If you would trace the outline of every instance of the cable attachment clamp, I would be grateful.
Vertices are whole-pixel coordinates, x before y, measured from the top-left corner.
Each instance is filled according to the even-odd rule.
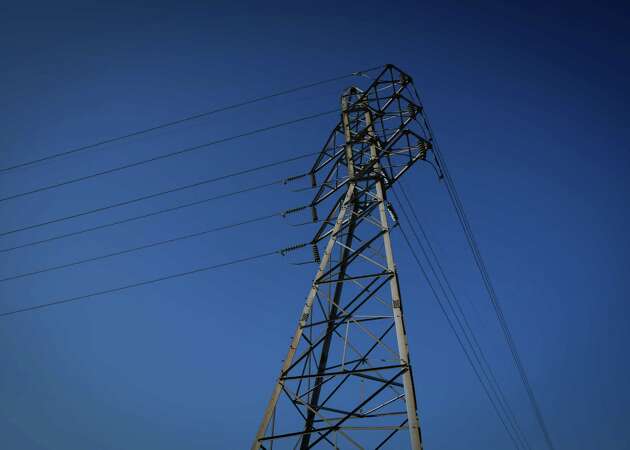
[[[428,141],[422,140],[418,143],[419,155],[419,159],[424,160],[426,160],[426,158],[428,150],[432,149],[432,143]]]
[[[312,242],[311,244],[314,261],[317,263],[321,263],[321,259],[318,247],[316,243]]]
[[[296,175],[296,176],[289,177],[283,180],[283,184],[288,184],[288,183],[302,178],[308,175],[308,174],[305,173],[305,174]]]
[[[286,210],[280,214],[284,218],[288,215],[304,210],[310,207],[310,205],[306,205],[304,206],[298,207]]]
[[[301,243],[303,244],[292,245],[294,246],[287,247],[279,251],[279,253],[283,256],[284,256],[288,253],[305,247],[309,245],[311,243]]]

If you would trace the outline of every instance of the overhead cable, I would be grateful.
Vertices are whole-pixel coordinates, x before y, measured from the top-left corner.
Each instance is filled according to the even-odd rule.
[[[39,240],[0,249],[0,253],[4,253],[24,248],[83,234],[147,218],[175,211],[194,206],[254,191],[277,185],[283,184],[284,180],[281,179],[230,192],[175,206],[158,210],[144,214],[91,227]]]
[[[3,278],[0,279],[0,282],[4,282],[32,276],[52,271],[81,265],[86,263],[98,261],[117,256],[125,255],[152,248],[198,237],[221,231],[225,231],[249,224],[260,222],[275,217],[281,216],[283,212],[278,212],[230,224],[172,238],[154,242],[110,253],[71,262],[59,265],[48,267]]]
[[[0,312],[0,317],[7,317],[31,311],[39,310],[63,304],[85,300],[100,296],[162,282],[195,274],[214,270],[225,267],[255,260],[278,254],[276,250],[233,260],[218,264],[206,266],[183,272],[176,273],[134,283],[89,293],[77,296],[64,298],[35,305],[4,312]]]
[[[408,248],[420,271],[431,290],[435,299],[437,302],[441,311],[448,323],[451,330],[454,334],[472,369],[480,383],[494,410],[516,449],[520,449],[519,445],[508,426],[505,420],[499,410],[493,397],[492,397],[488,388],[483,380],[468,351],[455,327],[454,323],[447,313],[446,309],[438,295],[436,290],[427,273],[422,265],[418,256],[411,244],[411,243],[401,223],[399,228]]]
[[[319,153],[320,152],[311,152],[305,154],[273,162],[211,178],[185,185],[154,193],[115,203],[84,211],[68,215],[38,223],[24,226],[14,229],[0,232],[0,237],[64,221],[80,217],[139,202],[169,194],[213,183],[235,177],[247,174],[303,159]]]
[[[411,212],[412,221],[405,208],[400,202],[396,190],[392,190],[396,199],[400,205],[404,216],[409,224],[416,241],[422,252],[434,277],[437,282],[464,337],[470,348],[471,352],[497,401],[499,407],[503,412],[516,438],[524,448],[531,450],[530,445],[501,387],[467,318],[460,301],[455,293],[426,232],[407,194],[401,179],[399,186],[406,204]],[[417,232],[416,227],[420,230],[429,252],[428,254]],[[449,292],[444,288],[445,284]]]
[[[64,186],[81,182],[101,176],[107,175],[164,159],[170,158],[205,148],[275,129],[339,112],[339,109],[335,109],[314,114],[256,129],[235,135],[194,146],[183,148],[179,150],[159,155],[146,159],[122,165],[83,176],[48,185],[37,188],[32,190],[10,195],[0,198],[0,202],[11,200],[54,189]]]
[[[540,427],[549,450],[555,450],[551,435],[528,377],[500,303],[471,227],[466,213],[445,160],[442,154],[425,112],[424,113],[424,124],[432,135],[435,154],[443,171],[447,192],[455,210],[478,269],[503,333],[515,366],[523,384],[538,423]],[[414,88],[416,97],[420,99],[418,92]]]
[[[378,69],[383,66],[379,66],[331,78],[325,79],[296,87],[225,106],[157,125],[118,136],[106,139],[82,146],[66,150],[39,158],[5,167],[0,168],[0,173],[2,173],[29,166],[46,161],[96,148],[101,146],[146,134],[155,131],[213,115],[275,98],[322,85],[338,81],[355,76],[360,76],[364,74]]]

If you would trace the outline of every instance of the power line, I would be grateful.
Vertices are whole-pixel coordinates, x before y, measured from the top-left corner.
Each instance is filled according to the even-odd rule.
[[[449,175],[446,175],[447,183],[449,194],[455,207],[458,211],[458,218],[466,236],[477,266],[480,272],[485,287],[489,295],[494,310],[513,358],[516,367],[524,386],[538,422],[550,450],[555,450],[546,424],[530,383],[515,343],[505,317],[497,295],[482,257],[468,220],[457,194],[454,190],[454,185]],[[441,166],[445,166],[442,159]]]
[[[305,154],[269,163],[243,170],[211,178],[190,184],[142,196],[89,210],[73,214],[18,228],[11,230],[0,232],[0,237],[60,222],[96,213],[150,199],[176,192],[228,179],[234,177],[251,173],[303,159],[319,153],[318,151]]]
[[[106,139],[90,144],[70,149],[43,157],[2,168],[0,168],[0,173],[2,173],[50,160],[80,152],[145,134],[165,128],[170,127],[219,113],[275,98],[322,85],[338,81],[355,76],[359,76],[366,73],[376,70],[382,66],[371,68],[303,85],[230,105],[193,115],[169,122],[164,123],[148,128],[111,138]]]
[[[125,219],[120,220],[80,230],[51,237],[36,241],[33,241],[11,247],[0,249],[0,253],[4,253],[57,240],[66,238],[131,222],[190,207],[217,200],[222,199],[241,194],[246,193],[284,183],[283,179],[261,184],[207,198],[192,202],[178,205]]]
[[[445,272],[426,232],[406,192],[401,179],[399,185],[405,201],[411,212],[412,216],[426,243],[435,264],[433,264],[422,243],[414,226],[402,204],[400,204],[402,212],[409,223],[413,234],[442,292],[450,307],[451,311],[464,335],[480,368],[486,380],[496,397],[499,406],[507,418],[516,436],[524,447],[531,450],[530,445],[501,387],[469,322],[458,298]],[[434,267],[436,266],[444,281],[444,285]],[[396,190],[393,190],[396,199],[400,203]],[[450,297],[443,286],[447,287]],[[457,313],[453,305],[457,305]],[[463,320],[459,319],[460,314]]]
[[[519,446],[498,408],[479,372],[477,368],[473,362],[469,352],[456,329],[452,320],[448,314],[427,273],[421,263],[419,258],[402,226],[399,221],[401,233],[411,254],[432,292],[434,297],[438,304],[442,313],[447,321],[451,330],[454,334],[472,369],[480,383],[494,410],[516,449],[519,450]]]
[[[431,129],[426,112],[423,112],[425,125],[433,137],[433,147],[439,163],[444,173],[445,184],[452,204],[456,212],[477,266],[479,270],[485,287],[498,320],[515,365],[525,389],[538,423],[550,450],[556,450],[552,439],[531,385],[505,317],[497,295],[473,233],[468,218],[449,171],[445,160],[440,150],[439,145]],[[419,101],[419,95],[414,87],[415,94]]]
[[[264,127],[202,144],[178,150],[135,162],[122,165],[88,175],[45,186],[28,191],[0,198],[0,202],[11,200],[34,194],[99,177],[157,161],[188,153],[197,150],[220,144],[245,137],[275,129],[339,112],[338,109],[335,109],[310,115]]]
[[[0,317],[5,317],[27,312],[46,308],[63,304],[74,302],[125,290],[157,283],[164,281],[187,276],[199,273],[218,269],[224,267],[238,264],[278,254],[278,251],[272,251],[238,259],[218,264],[202,267],[188,271],[177,273],[156,278],[135,283],[99,291],[97,291],[82,295],[53,301],[10,311],[6,312],[0,313]]]
[[[0,283],[18,279],[65,268],[77,266],[90,262],[98,261],[112,257],[124,255],[164,245],[198,237],[217,232],[236,228],[245,225],[260,222],[275,217],[281,216],[283,212],[279,212],[250,219],[235,223],[209,229],[198,232],[180,236],[173,238],[154,242],[140,246],[134,247],[111,253],[72,262],[60,265],[47,267],[42,269],[11,276],[0,279]]]

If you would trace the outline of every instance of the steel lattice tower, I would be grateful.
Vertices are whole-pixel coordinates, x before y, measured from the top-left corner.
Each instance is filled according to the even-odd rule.
[[[419,160],[425,160],[432,141],[410,77],[392,65],[387,65],[366,90],[351,86],[341,97],[341,120],[333,130],[310,172],[312,184],[316,191],[311,204],[314,221],[321,223],[311,243],[315,260],[319,266],[273,392],[252,446],[252,450],[331,448],[353,448],[364,449],[399,448],[423,449],[398,276],[392,250],[390,231],[398,225],[396,213],[387,199],[387,191]],[[327,211],[320,222],[317,214],[323,210]],[[319,246],[325,243],[325,248],[320,258]]]

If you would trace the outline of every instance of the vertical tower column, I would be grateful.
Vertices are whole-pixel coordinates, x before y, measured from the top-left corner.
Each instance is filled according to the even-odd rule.
[[[420,427],[417,411],[416,398],[409,355],[408,342],[404,321],[397,270],[394,261],[389,226],[386,209],[386,202],[383,175],[379,161],[378,149],[376,144],[377,140],[374,131],[371,113],[368,108],[365,113],[366,125],[370,139],[370,154],[373,161],[373,169],[376,179],[376,192],[379,211],[380,223],[383,230],[383,240],[388,270],[392,273],[392,277],[389,281],[399,357],[401,364],[408,368],[402,377],[405,393],[406,409],[412,450],[422,450],[422,445]]]

